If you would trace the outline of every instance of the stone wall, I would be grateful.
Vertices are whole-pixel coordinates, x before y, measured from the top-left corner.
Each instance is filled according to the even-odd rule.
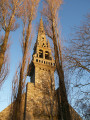
[[[0,120],[10,120],[11,118],[10,119],[11,114],[10,116],[11,107],[11,103],[8,107],[1,112],[0,113]]]
[[[57,91],[54,91],[54,89],[52,93],[49,89],[49,91],[46,89],[44,89],[44,90],[37,86],[36,87],[34,83],[28,83],[27,85],[27,89],[26,94],[23,95],[22,113],[22,116],[24,116],[24,120],[49,120],[52,116],[53,118],[53,120],[58,120],[57,116],[58,112],[57,114],[58,108],[57,95]],[[11,117],[11,106],[13,105],[10,105],[0,113],[0,120],[12,120]],[[70,106],[70,109],[72,120],[82,120],[78,113]],[[21,119],[23,120],[23,118]]]
[[[51,116],[51,114],[53,114],[54,120],[56,120],[57,116],[57,112],[55,111],[57,111],[56,104],[54,99],[55,99],[53,95],[52,96],[44,90],[44,91],[37,86],[33,86],[35,85],[32,83],[28,83],[27,85],[26,104],[25,116],[25,120],[31,120],[29,119],[34,120],[41,120],[39,119],[44,120],[49,120]]]
[[[39,64],[41,65],[37,64],[35,64],[35,85],[38,86],[39,84],[39,87],[45,88],[45,84],[47,86],[48,84],[49,88],[48,88],[49,90],[51,86],[51,82],[53,86],[53,89],[55,89],[54,76],[54,67],[53,70],[50,66],[44,65]],[[43,86],[43,84],[44,84],[44,85]]]

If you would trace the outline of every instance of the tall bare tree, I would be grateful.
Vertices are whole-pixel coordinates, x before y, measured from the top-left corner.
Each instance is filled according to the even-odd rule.
[[[0,89],[2,85],[9,72],[9,64],[8,66],[9,61],[8,57],[9,47],[9,43],[7,46],[7,50],[4,56],[4,59],[2,67],[0,74]],[[1,36],[0,37],[0,45],[2,45],[3,41],[3,37],[4,39],[3,35]],[[3,52],[1,50],[1,46],[0,48],[0,52]]]
[[[52,39],[54,46],[55,59],[57,72],[59,77],[59,112],[58,119],[61,120],[59,119],[63,120],[61,119],[67,120],[71,120],[70,112],[69,109],[69,105],[68,103],[66,91],[64,79],[64,73],[62,63],[62,56],[61,47],[60,43],[58,46],[58,40],[59,36],[57,23],[58,15],[58,11],[62,3],[62,0],[45,0],[44,4],[43,13],[44,16],[47,21],[47,26],[48,24],[47,30],[46,30],[49,37]]]
[[[1,75],[2,75],[2,71],[3,73],[6,69],[4,71],[3,67],[5,64],[6,57],[5,54],[8,48],[8,42],[10,31],[13,31],[17,29],[18,25],[16,22],[16,14],[18,14],[18,11],[21,6],[23,1],[21,0],[1,0],[0,3],[0,28],[3,32],[4,30],[5,35],[4,33],[3,39],[0,44],[0,74],[1,74],[0,77],[2,77]],[[4,79],[0,79],[0,83],[1,85]],[[3,78],[5,78],[6,74],[3,76]]]
[[[83,71],[88,71],[86,72],[90,73],[90,63],[89,65],[90,59],[90,53],[89,55],[90,51],[90,14],[88,14],[86,18],[86,20],[81,27],[77,27],[76,30],[76,32],[70,42],[71,44],[71,48],[70,46],[68,50],[67,48],[66,57],[67,61],[70,63],[69,66],[69,68],[74,69],[74,70],[77,69],[80,71],[78,72]]]
[[[22,49],[23,53],[22,62],[20,67],[19,80],[18,78],[19,82],[17,92],[17,96],[15,93],[16,97],[16,101],[14,105],[13,120],[22,120],[24,116],[23,115],[22,110],[23,112],[22,107],[23,107],[22,104],[22,100],[23,102],[22,98],[23,88],[24,90],[26,79],[27,73],[27,69],[30,61],[30,57],[28,57],[30,51],[29,51],[31,44],[32,37],[31,30],[32,21],[35,19],[37,9],[39,1],[40,0],[25,0],[23,3],[23,4],[20,11],[21,11],[21,18],[23,22],[23,31],[22,36],[23,34],[22,43]]]
[[[90,115],[88,111],[89,111],[90,99],[89,101],[90,97],[90,92],[89,88],[90,84],[90,79],[89,81],[90,77],[90,14],[88,14],[85,18],[85,20],[81,25],[80,27],[76,27],[75,26],[74,31],[71,41],[70,39],[69,49],[68,47],[65,51],[65,59],[66,63],[65,63],[66,70],[67,70],[69,75],[72,75],[72,73],[76,76],[75,78],[75,82],[73,79],[73,84],[71,83],[73,87],[73,89],[77,90],[77,92],[75,91],[76,96],[74,102],[75,100],[75,109],[79,110],[79,112],[82,116],[85,119],[89,119]],[[67,63],[68,66],[66,66]],[[80,79],[81,78],[83,79]]]

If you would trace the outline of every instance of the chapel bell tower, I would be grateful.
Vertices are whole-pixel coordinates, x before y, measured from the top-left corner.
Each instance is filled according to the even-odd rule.
[[[29,67],[29,71],[28,74],[31,78],[31,82],[35,84],[36,87],[37,85],[42,86],[43,84],[43,82],[47,84],[48,82],[49,84],[52,79],[52,83],[54,87],[55,90],[54,77],[55,66],[55,62],[54,60],[51,52],[49,40],[46,40],[46,37],[44,28],[42,18],[41,18],[39,27],[38,32],[37,40],[35,44],[34,49],[33,58],[31,63]]]

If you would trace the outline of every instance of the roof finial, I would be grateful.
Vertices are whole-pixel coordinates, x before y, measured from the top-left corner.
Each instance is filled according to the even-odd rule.
[[[39,28],[39,32],[43,32],[42,31],[44,32],[44,29],[42,17],[41,16]]]

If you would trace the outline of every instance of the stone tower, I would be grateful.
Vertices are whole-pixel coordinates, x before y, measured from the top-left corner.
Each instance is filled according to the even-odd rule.
[[[27,84],[26,101],[26,112],[25,116],[26,120],[31,117],[32,120],[35,119],[41,120],[45,119],[45,120],[49,117],[46,116],[50,116],[50,107],[52,99],[51,95],[51,91],[53,93],[55,91],[54,76],[55,66],[55,62],[52,56],[49,40],[46,40],[46,37],[44,28],[42,19],[41,17],[40,24],[38,30],[38,34],[36,43],[34,47],[34,51],[32,60],[30,64],[29,69],[28,76],[32,77],[31,78],[31,82]],[[40,116],[39,118],[36,116]],[[35,107],[36,105],[36,109]],[[48,112],[47,110],[48,108]]]
[[[35,86],[40,85],[38,86],[42,86],[42,82],[48,82],[49,79],[52,75],[53,81],[53,86],[55,89],[54,80],[54,76],[55,66],[55,62],[52,56],[50,46],[49,40],[46,40],[46,37],[44,28],[42,18],[41,18],[39,27],[38,32],[37,40],[35,45],[34,48],[33,58],[31,63],[30,65],[30,69],[29,74],[31,77],[31,82],[35,84]],[[44,81],[42,80],[45,79]]]

